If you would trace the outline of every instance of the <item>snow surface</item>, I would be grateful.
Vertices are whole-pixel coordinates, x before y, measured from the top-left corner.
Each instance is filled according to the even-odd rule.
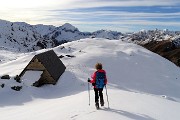
[[[43,72],[44,71],[27,71],[22,77],[21,79],[25,85],[30,86],[34,84],[32,83],[34,83],[40,79],[41,75]]]
[[[66,67],[66,71],[60,78],[56,85],[46,85],[39,88],[33,87],[25,83],[17,83],[13,80],[13,76],[19,74],[32,58],[36,54],[46,51],[46,49],[30,53],[22,54],[15,60],[4,63],[0,63],[0,75],[9,74],[12,78],[9,80],[4,80],[0,79],[0,84],[5,83],[5,87],[0,89],[0,120],[10,120],[14,119],[23,120],[31,120],[35,119],[40,120],[97,120],[95,119],[104,120],[176,120],[180,120],[180,113],[179,115],[180,107],[180,68],[169,61],[137,45],[116,40],[96,39],[83,39],[81,40],[75,41],[64,44],[53,49],[57,54],[58,56],[62,55],[66,56],[60,60],[62,60]],[[90,97],[90,107],[88,104],[88,85],[87,80],[95,70],[94,66],[97,62],[101,62],[107,73],[108,81],[107,90],[110,108],[108,108],[106,90],[104,89],[104,94],[105,106],[98,110],[95,109],[94,102],[94,92],[91,86]],[[10,89],[15,84],[23,86],[22,90],[18,92]],[[76,57],[70,58],[65,55],[73,55]]]

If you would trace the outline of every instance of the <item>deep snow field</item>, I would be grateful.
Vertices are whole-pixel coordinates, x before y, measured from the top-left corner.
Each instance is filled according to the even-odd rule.
[[[60,58],[66,67],[66,71],[60,78],[56,85],[45,85],[39,88],[33,87],[29,84],[32,84],[27,80],[37,79],[39,73],[31,72],[26,75],[26,80],[24,77],[22,83],[16,83],[13,79],[14,76],[19,74],[23,69],[27,65],[34,55],[48,50],[49,49],[40,50],[35,52],[14,54],[11,52],[4,51],[0,53],[0,59],[4,59],[0,63],[0,76],[8,74],[12,77],[10,80],[4,80],[0,79],[0,84],[5,83],[5,87],[0,89],[0,120],[13,120],[11,119],[20,120],[180,120],[180,68],[169,61],[156,54],[151,52],[140,46],[130,43],[123,42],[119,40],[113,40],[99,39],[84,39],[63,44],[53,49],[58,56],[63,55],[66,57]],[[105,88],[103,92],[104,94],[105,106],[99,110],[96,110],[94,104],[94,92],[92,86],[90,93],[90,105],[89,107],[88,85],[87,80],[95,70],[94,66],[97,62],[101,62],[107,73],[108,82],[107,89],[109,104],[109,109],[107,101],[106,90]],[[14,85],[21,85],[24,87],[19,91],[13,91],[10,87]],[[76,56],[72,58],[66,56],[67,54]]]

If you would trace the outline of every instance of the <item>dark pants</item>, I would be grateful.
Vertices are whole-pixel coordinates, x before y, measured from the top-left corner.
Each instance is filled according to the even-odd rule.
[[[102,94],[103,88],[94,88],[95,96],[95,103],[99,103],[99,96],[100,98],[100,102],[102,103],[103,102],[104,104],[103,96],[103,92]]]

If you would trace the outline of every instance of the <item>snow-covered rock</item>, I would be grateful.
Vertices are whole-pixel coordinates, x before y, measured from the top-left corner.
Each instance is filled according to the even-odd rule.
[[[139,44],[144,43],[142,44],[147,43],[153,41],[158,41],[169,40],[173,40],[173,38],[178,36],[180,35],[180,31],[170,31],[166,29],[167,30],[160,30],[157,29],[153,30],[142,30],[138,32],[132,33],[124,34],[124,38],[123,36],[122,40],[130,42],[139,43],[137,44],[141,43]]]
[[[180,35],[174,38],[173,39],[172,41],[174,45],[178,48],[180,48]]]

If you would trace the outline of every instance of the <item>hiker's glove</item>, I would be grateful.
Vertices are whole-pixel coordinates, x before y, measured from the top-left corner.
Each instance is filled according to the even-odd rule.
[[[92,86],[95,86],[95,83],[92,83]]]

